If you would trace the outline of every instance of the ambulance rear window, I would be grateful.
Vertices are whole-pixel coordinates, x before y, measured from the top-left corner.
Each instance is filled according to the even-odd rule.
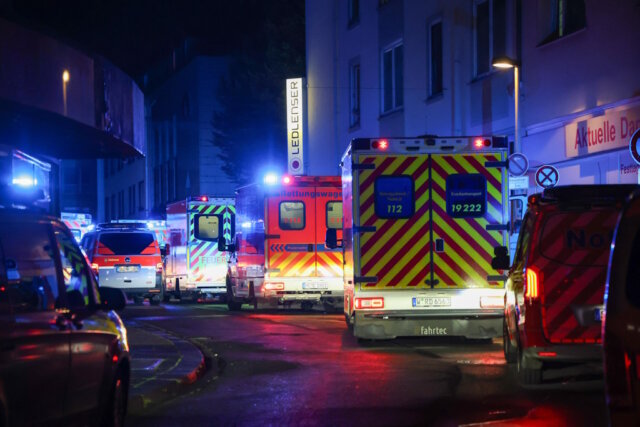
[[[305,204],[301,201],[284,201],[279,204],[279,225],[282,230],[301,230],[305,228]]]
[[[377,217],[388,219],[403,219],[410,218],[414,212],[414,185],[412,177],[408,176],[382,176],[377,178],[374,185],[375,201],[375,213]]]
[[[331,201],[326,203],[326,222],[327,228],[332,229],[342,229],[343,219],[343,215],[342,202],[336,201]]]
[[[448,176],[446,180],[446,204],[447,214],[451,217],[455,218],[482,217],[486,214],[487,194],[487,182],[485,177],[480,174],[454,174]]]
[[[602,210],[585,212],[579,211],[558,212],[549,214],[543,219],[542,230],[539,237],[539,245],[541,254],[545,257],[561,264],[579,266],[598,266],[603,267],[607,265],[610,247],[612,240],[614,222],[609,227],[603,223]]]
[[[217,241],[219,234],[219,217],[216,215],[196,215],[195,219],[195,223],[194,232],[196,238],[200,240],[211,241]]]
[[[116,232],[112,233],[104,233],[100,235],[99,242],[115,255],[123,255],[156,254],[154,253],[148,253],[149,246],[152,245],[155,239],[153,233],[125,232]]]

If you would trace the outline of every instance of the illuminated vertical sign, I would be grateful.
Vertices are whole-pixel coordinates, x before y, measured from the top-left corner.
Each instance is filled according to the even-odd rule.
[[[304,101],[303,97],[304,89],[304,80],[301,78],[286,79],[287,126],[288,138],[287,144],[288,148],[288,173],[292,175],[304,175],[303,149],[303,123]]]

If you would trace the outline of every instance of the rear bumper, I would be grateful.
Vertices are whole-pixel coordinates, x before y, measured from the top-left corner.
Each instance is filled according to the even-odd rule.
[[[497,310],[440,310],[436,313],[424,311],[367,311],[359,310],[355,311],[354,334],[357,338],[373,339],[391,339],[401,336],[460,336],[479,339],[502,336],[503,309]]]
[[[578,363],[601,362],[603,358],[603,349],[601,345],[597,344],[576,344],[574,345],[551,345],[542,347],[538,346],[530,347],[522,349],[523,355],[526,360],[525,365],[529,363],[537,365],[541,363],[548,362]]]

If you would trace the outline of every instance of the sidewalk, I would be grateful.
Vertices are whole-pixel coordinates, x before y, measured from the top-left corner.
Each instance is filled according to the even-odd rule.
[[[205,372],[205,360],[201,351],[194,345],[159,328],[133,321],[126,321],[130,349],[131,361],[131,378],[129,402],[129,413],[139,412],[177,394],[184,387],[196,381]]]

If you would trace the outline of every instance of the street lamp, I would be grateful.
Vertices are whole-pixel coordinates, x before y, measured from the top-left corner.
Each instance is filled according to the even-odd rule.
[[[520,65],[518,61],[505,56],[495,58],[492,62],[493,66],[500,69],[506,69],[513,68],[514,72],[514,105],[515,125],[514,152],[520,152],[519,121],[519,67]]]
[[[66,117],[67,113],[67,85],[70,79],[70,75],[69,71],[65,69],[62,74],[63,90],[63,108],[64,114]]]

